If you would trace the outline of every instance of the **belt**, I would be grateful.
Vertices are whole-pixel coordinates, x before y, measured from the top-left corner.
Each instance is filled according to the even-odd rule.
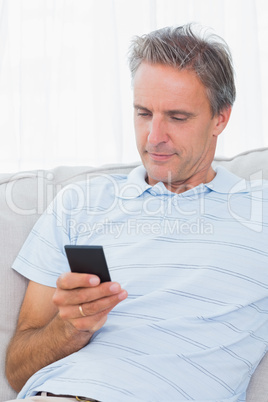
[[[58,395],[48,392],[46,392],[46,396],[56,397],[67,398],[73,398],[77,400],[77,401],[86,402],[100,402],[100,401],[90,398],[74,396],[75,395]],[[39,392],[35,395],[41,395],[42,393],[43,392]]]

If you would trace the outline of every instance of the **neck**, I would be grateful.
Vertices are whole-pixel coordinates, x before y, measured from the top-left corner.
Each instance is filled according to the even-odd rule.
[[[203,183],[203,184],[211,182],[214,178],[216,174],[212,167],[211,166],[208,170],[204,171],[200,171],[196,173],[189,177],[189,178],[173,182],[171,178],[166,181],[162,181],[167,189],[172,192],[179,194],[189,190]],[[157,182],[148,177],[147,180],[148,184],[153,185],[155,185]]]

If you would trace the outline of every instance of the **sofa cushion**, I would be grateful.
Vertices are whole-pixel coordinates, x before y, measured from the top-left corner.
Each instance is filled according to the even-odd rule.
[[[225,158],[217,157],[214,159],[213,166],[220,165],[225,167],[232,172],[238,176],[244,178],[248,180],[257,178],[258,179],[268,179],[268,148],[263,148],[245,152],[237,155],[231,158]]]

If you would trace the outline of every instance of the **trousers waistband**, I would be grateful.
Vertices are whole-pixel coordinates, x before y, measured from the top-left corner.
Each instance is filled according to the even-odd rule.
[[[90,398],[78,396],[71,395],[55,394],[48,392],[39,392],[35,395],[39,395],[51,397],[68,398],[72,398],[77,401],[86,402],[100,402],[100,401]]]

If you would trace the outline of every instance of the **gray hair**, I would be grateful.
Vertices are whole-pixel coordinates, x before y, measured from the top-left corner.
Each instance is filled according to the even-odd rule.
[[[232,106],[235,100],[236,93],[234,79],[234,73],[231,54],[229,48],[222,38],[216,35],[212,35],[205,37],[194,34],[191,23],[180,27],[166,27],[141,36],[136,36],[132,41],[129,52],[129,63],[131,74],[133,79],[138,68],[143,61],[153,64],[160,64],[169,65],[179,69],[188,69],[195,72],[206,89],[208,98],[211,106],[212,115],[218,114],[227,107]]]

